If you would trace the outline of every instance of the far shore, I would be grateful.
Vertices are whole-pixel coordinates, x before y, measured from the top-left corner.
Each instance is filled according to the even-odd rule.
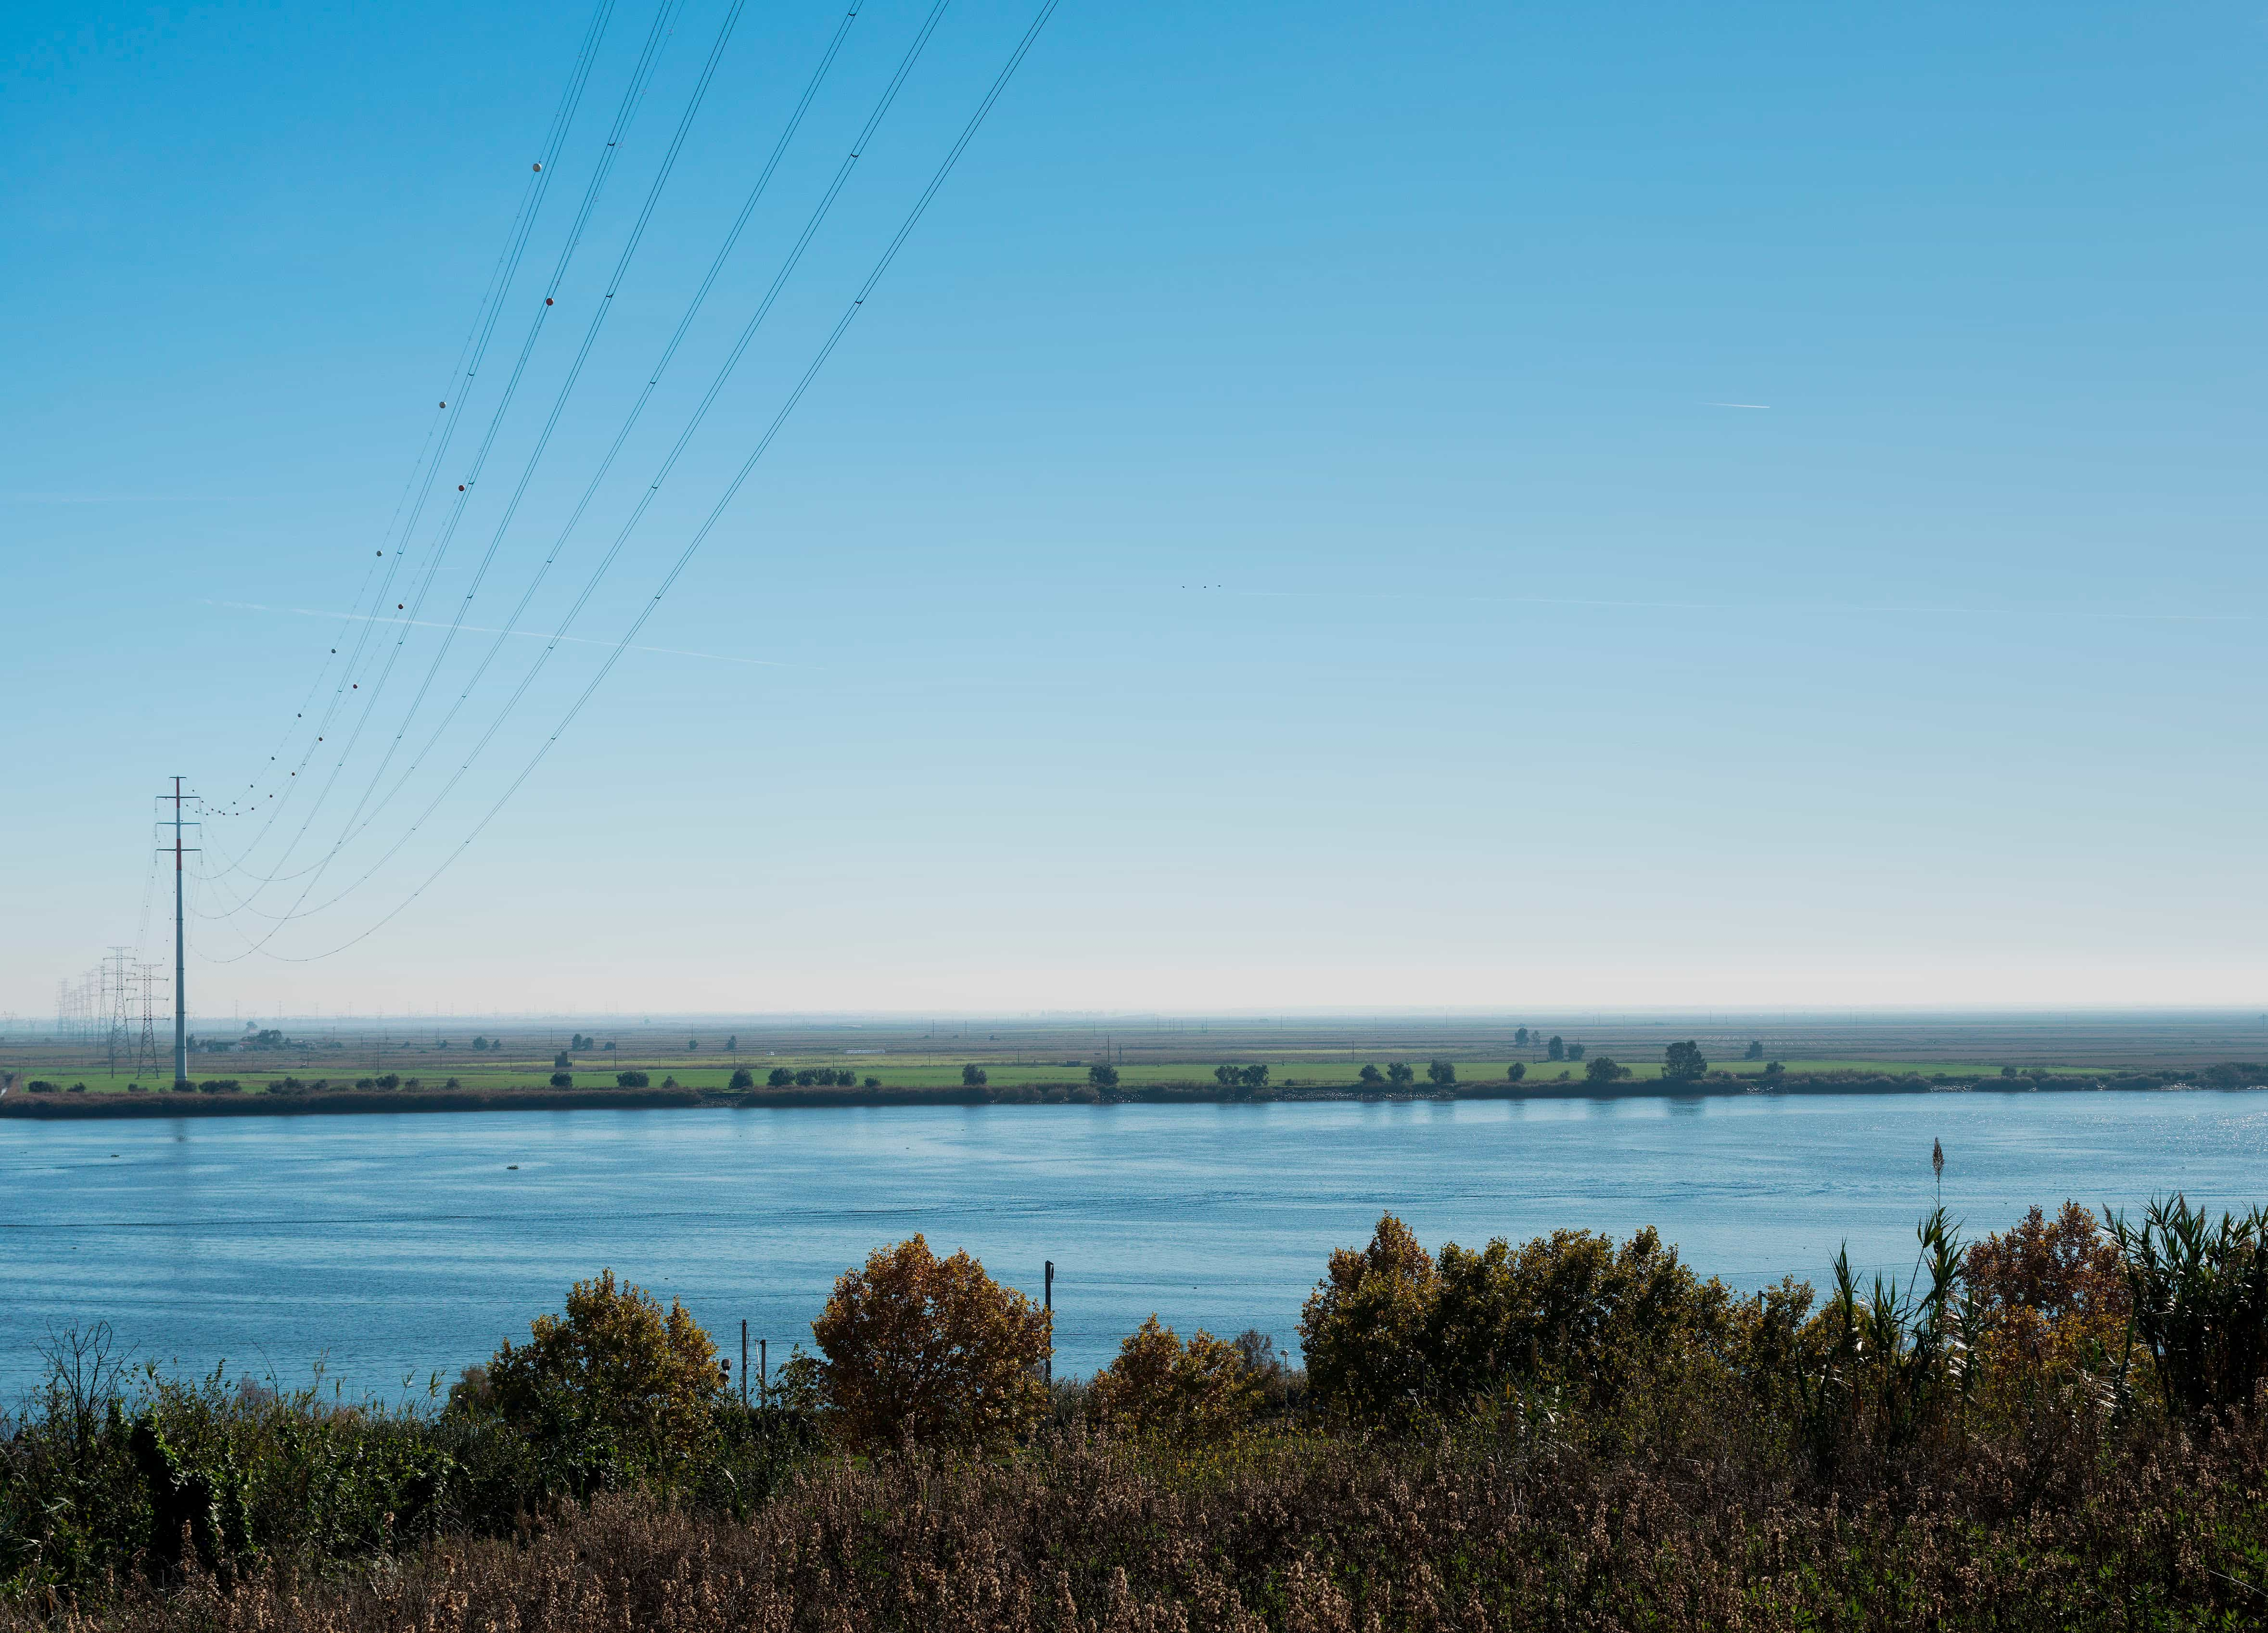
[[[11,1089],[0,1096],[0,1119],[57,1120],[653,1108],[785,1109],[859,1107],[1278,1103],[1315,1101],[1397,1102],[1575,1099],[1600,1100],[1836,1093],[2065,1093],[2105,1092],[2231,1091],[2268,1087],[2268,1070],[2235,1063],[2208,1068],[2039,1078],[1840,1072],[1787,1076],[1776,1080],[1721,1073],[1683,1083],[1649,1078],[1609,1084],[1572,1078],[1379,1088],[1359,1083],[1236,1089],[1198,1079],[1101,1088],[1074,1081],[1006,1085],[766,1087],[740,1092],[683,1087],[561,1089],[532,1085],[525,1089],[275,1091],[254,1085],[233,1091],[98,1095]]]

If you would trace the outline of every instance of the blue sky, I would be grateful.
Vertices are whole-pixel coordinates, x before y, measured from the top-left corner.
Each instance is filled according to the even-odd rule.
[[[822,5],[747,9],[512,526],[498,525],[726,9],[684,0],[508,406],[501,395],[657,12],[619,0],[419,527],[389,531],[569,76],[586,11],[475,4],[51,9],[8,14],[7,392],[0,397],[1,690],[10,758],[0,1008],[33,1016],[109,943],[164,940],[163,910],[144,911],[151,799],[167,776],[261,808],[334,701],[341,711],[278,821],[215,813],[192,941],[196,1007],[276,1011],[2228,1004],[2263,1002],[2263,305],[2267,33],[2256,7],[1063,5],[826,368],[649,622],[571,725],[469,848],[407,906],[563,720],[756,442],[1033,16],[1033,4],[954,0],[774,309],[571,632],[483,750],[471,748],[545,641],[490,635],[520,599],[637,394],[842,15]],[[927,0],[870,0],[620,460],[516,628],[557,629],[921,27]],[[372,564],[386,548],[436,628],[350,624]],[[489,424],[497,438],[445,553],[441,528]],[[407,772],[401,797],[350,825],[357,798]]]

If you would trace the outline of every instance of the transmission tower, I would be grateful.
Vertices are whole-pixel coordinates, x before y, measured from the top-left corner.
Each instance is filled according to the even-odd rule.
[[[102,980],[101,1005],[107,1069],[115,1078],[121,1054],[130,1050],[129,948],[114,945],[100,967]]]
[[[175,938],[173,984],[174,1030],[173,1063],[176,1084],[188,1079],[185,989],[185,929],[183,885],[183,857],[192,848],[183,847],[183,828],[202,826],[183,817],[183,804],[197,798],[185,794],[181,786],[184,778],[174,776],[172,793],[159,795],[160,800],[170,800],[173,807],[173,816],[158,825],[173,828],[172,849],[175,864]]]
[[[160,962],[138,962],[135,965],[136,977],[139,989],[141,1020],[140,1033],[134,1060],[133,1073],[138,1078],[145,1070],[153,1077],[159,1070],[161,1063],[155,1033],[154,989],[164,979],[161,972],[164,967]]]

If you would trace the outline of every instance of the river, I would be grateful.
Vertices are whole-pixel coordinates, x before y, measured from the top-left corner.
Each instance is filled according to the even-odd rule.
[[[1363,1243],[1382,1209],[1405,1217],[1428,1247],[1578,1225],[1617,1233],[1653,1225],[1700,1270],[1749,1290],[1790,1273],[1820,1281],[1841,1243],[1861,1267],[1909,1268],[1916,1219],[1933,1202],[1932,1141],[1944,1144],[1943,1201],[1972,1234],[2007,1227],[2030,1203],[2132,1205],[2176,1188],[2217,1208],[2268,1200],[2268,1092],[1969,1093],[1510,1101],[521,1112],[0,1123],[0,1402],[35,1378],[48,1329],[106,1319],[140,1358],[304,1381],[319,1358],[350,1389],[389,1393],[481,1359],[601,1266],[683,1301],[735,1356],[742,1319],[779,1359],[821,1307],[833,1278],[874,1247],[922,1231],[939,1253],[967,1247],[998,1277],[1038,1296],[1043,1261],[1055,1261],[1058,1372],[1090,1372],[1146,1313],[1226,1335],[1256,1326],[1296,1356],[1298,1311],[1335,1246]]]

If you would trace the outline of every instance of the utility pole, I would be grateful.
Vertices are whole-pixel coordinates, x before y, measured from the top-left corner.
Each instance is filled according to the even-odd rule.
[[[158,796],[162,799],[170,798],[175,810],[170,824],[173,831],[173,846],[176,873],[174,988],[174,1083],[188,1081],[187,1066],[183,858],[186,853],[182,842],[182,828],[199,824],[183,822],[182,807],[186,797],[181,789],[183,778],[177,776],[172,779],[174,785],[171,794]]]

